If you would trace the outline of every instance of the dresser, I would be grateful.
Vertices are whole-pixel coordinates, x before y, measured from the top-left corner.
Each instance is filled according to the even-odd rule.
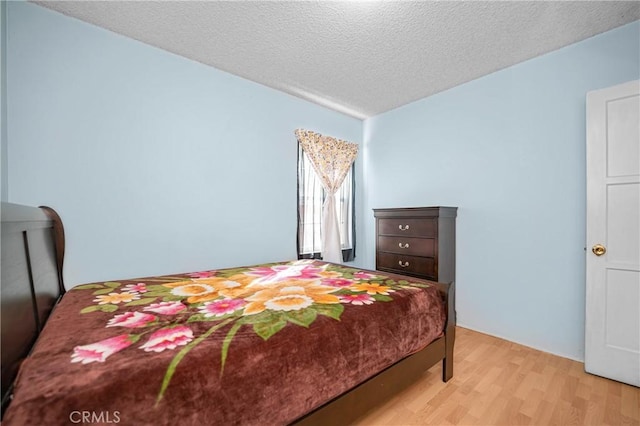
[[[451,282],[455,280],[455,224],[457,213],[457,207],[435,207],[373,209],[376,222],[376,270],[401,274],[441,282]]]

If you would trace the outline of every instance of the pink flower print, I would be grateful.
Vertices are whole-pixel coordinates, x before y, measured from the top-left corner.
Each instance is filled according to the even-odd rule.
[[[217,271],[202,271],[200,272],[195,272],[187,274],[189,277],[196,278],[208,278],[212,277],[216,275]]]
[[[378,278],[378,276],[376,275],[361,271],[354,273],[354,279],[363,280],[370,280]]]
[[[71,361],[73,363],[81,362],[83,364],[87,364],[93,362],[104,362],[109,356],[126,348],[136,342],[138,337],[124,334],[95,343],[82,346],[75,346]]]
[[[178,301],[171,302],[166,302],[154,303],[142,309],[145,311],[153,312],[158,314],[169,315],[174,315],[183,310],[187,308],[185,305]]]
[[[139,348],[143,349],[147,352],[161,352],[167,349],[174,349],[179,346],[183,346],[193,340],[193,332],[189,327],[182,325],[164,328],[152,333],[148,341]]]
[[[342,278],[331,278],[329,279],[323,279],[322,281],[322,285],[327,285],[333,287],[347,287],[351,286],[354,282],[350,280]]]
[[[143,327],[156,320],[156,316],[149,314],[138,312],[126,312],[121,314],[114,316],[108,323],[106,327],[115,327],[117,326],[131,328],[136,328]]]
[[[339,300],[343,303],[350,303],[354,305],[359,305],[372,304],[376,299],[365,293],[360,294],[355,294],[341,295]]]
[[[124,287],[125,291],[126,291],[130,293],[144,293],[148,291],[145,283],[139,283],[135,284],[131,284],[127,285]]]
[[[226,314],[231,313],[245,306],[246,302],[242,299],[225,299],[217,301],[211,302],[206,302],[203,306],[199,307],[200,313],[204,314],[205,317],[222,316]]]

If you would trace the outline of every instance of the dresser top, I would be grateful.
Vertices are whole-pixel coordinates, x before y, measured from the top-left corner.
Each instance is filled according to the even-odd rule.
[[[395,208],[380,208],[374,209],[374,216],[377,217],[457,217],[457,207],[433,206],[430,207],[417,207]]]

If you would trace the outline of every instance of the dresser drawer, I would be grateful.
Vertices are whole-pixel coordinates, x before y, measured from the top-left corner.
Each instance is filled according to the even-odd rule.
[[[435,257],[435,240],[431,238],[415,238],[391,236],[378,236],[378,250],[385,252],[395,253],[405,255],[412,255],[430,257]]]
[[[383,271],[443,282],[450,282],[455,281],[455,224],[457,213],[457,207],[432,206],[427,207],[383,208],[374,209],[374,216],[376,220],[376,269]]]
[[[378,269],[384,269],[403,274],[419,275],[419,276],[431,279],[435,279],[435,262],[433,258],[404,255],[390,253],[378,252],[376,265]]]
[[[436,219],[422,219],[410,218],[406,219],[400,218],[380,218],[378,221],[378,235],[398,236],[435,238],[437,233],[437,224]]]

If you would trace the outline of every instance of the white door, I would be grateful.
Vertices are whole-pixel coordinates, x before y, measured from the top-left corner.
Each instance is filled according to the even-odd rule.
[[[634,385],[640,387],[640,81],[634,81],[605,89],[587,93],[587,215],[585,368],[587,372]]]

